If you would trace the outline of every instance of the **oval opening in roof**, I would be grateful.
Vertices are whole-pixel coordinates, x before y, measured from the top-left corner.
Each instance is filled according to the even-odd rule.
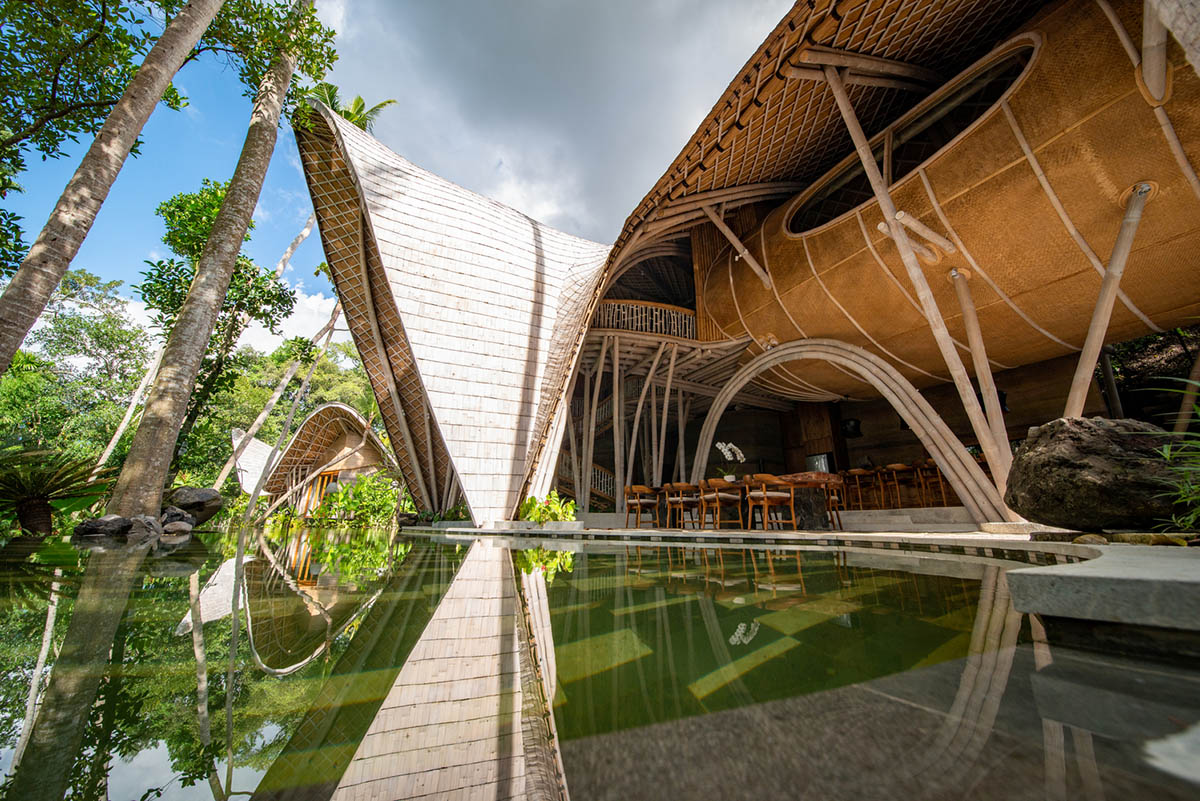
[[[983,65],[974,74],[946,89],[944,96],[927,104],[915,114],[892,125],[891,173],[893,185],[937,155],[958,136],[993,109],[1022,74],[1029,63],[1036,48],[1026,43]],[[837,218],[874,197],[861,162],[856,159],[827,175],[789,217],[786,230],[793,235],[805,233]],[[889,174],[882,137],[873,144],[873,153],[882,173]]]

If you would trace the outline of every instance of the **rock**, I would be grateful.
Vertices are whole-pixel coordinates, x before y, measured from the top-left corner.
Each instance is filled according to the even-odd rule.
[[[1110,541],[1103,536],[1096,534],[1088,533],[1076,537],[1071,541],[1075,544],[1084,545],[1108,545]]]
[[[186,534],[190,534],[193,528],[192,524],[184,520],[178,520],[166,523],[162,528],[164,534],[175,535]]]
[[[167,506],[162,511],[160,518],[160,522],[165,526],[174,522],[186,522],[189,526],[189,530],[196,525],[196,518],[192,515],[176,506]]]
[[[1131,532],[1110,534],[1109,537],[1113,543],[1158,546],[1187,546],[1187,541],[1181,537],[1158,533],[1137,533]]]
[[[158,539],[163,534],[163,529],[157,518],[147,515],[139,515],[130,518],[131,526],[127,535],[127,540],[132,543],[142,543]]]
[[[1096,532],[1113,529],[1148,530],[1174,513],[1173,503],[1167,493],[1172,475],[1158,450],[1171,436],[1158,426],[1130,419],[1112,420],[1097,418],[1061,418],[1029,430],[1028,436],[1015,455],[1004,500],[1013,511],[1034,522],[1075,530]]]
[[[178,487],[166,495],[165,505],[176,507],[194,517],[194,525],[199,525],[209,520],[219,512],[223,505],[223,500],[221,496],[216,490],[208,488]]]
[[[418,525],[419,521],[419,516],[414,513],[399,513],[397,516],[398,527],[401,528]]]
[[[131,528],[132,522],[128,519],[118,515],[107,515],[102,517],[84,520],[77,524],[74,530],[74,536],[82,538],[97,537],[123,538]]]

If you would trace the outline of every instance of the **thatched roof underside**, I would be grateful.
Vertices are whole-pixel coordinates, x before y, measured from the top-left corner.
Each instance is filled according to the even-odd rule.
[[[452,481],[459,484],[476,521],[507,519],[516,507],[546,441],[577,356],[609,247],[564,234],[415,166],[341,118],[323,109],[310,130],[296,132],[301,156],[318,217],[324,249],[357,346],[369,375],[402,472],[420,508],[444,508],[454,497]]]
[[[636,253],[685,234],[705,218],[700,203],[723,204],[726,211],[751,203],[780,201],[802,190],[854,149],[831,92],[820,82],[787,79],[783,71],[801,49],[814,44],[859,54],[887,58],[931,69],[947,80],[988,52],[996,43],[1048,4],[1036,0],[818,0],[795,4],[738,73],[668,169],[628,217],[614,247],[609,263],[629,263]],[[921,101],[923,94],[882,87],[848,86],[848,94],[869,137]]]
[[[361,436],[365,429],[369,433],[366,447],[383,458],[386,451],[377,436],[370,430],[366,420],[361,414],[348,405],[336,402],[323,405],[312,412],[300,425],[284,450],[277,458],[269,473],[263,488],[264,493],[275,495],[286,491],[314,471],[324,466],[322,460],[329,449],[338,439],[345,435]]]

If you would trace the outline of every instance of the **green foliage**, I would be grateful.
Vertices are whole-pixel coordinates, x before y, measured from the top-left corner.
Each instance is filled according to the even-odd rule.
[[[1170,493],[1179,510],[1170,521],[1171,528],[1184,531],[1200,531],[1200,431],[1192,430],[1174,436],[1160,449],[1173,475],[1173,485]],[[1200,419],[1200,403],[1194,403],[1192,411],[1194,420]],[[1179,379],[1183,383],[1193,385],[1200,389],[1200,383]]]
[[[307,96],[319,101],[325,105],[331,110],[349,121],[356,126],[368,132],[372,132],[374,125],[383,109],[397,102],[393,99],[388,99],[368,108],[365,101],[361,95],[356,96],[348,105],[343,105],[339,96],[339,89],[335,85],[325,82],[321,82],[308,91]]]
[[[400,494],[400,488],[394,476],[384,470],[370,474],[359,475],[353,483],[328,493],[311,516],[315,525],[363,528],[376,528],[387,527],[395,520]]]
[[[144,331],[128,320],[123,301],[113,295],[113,283],[105,283],[83,270],[69,272],[70,283],[58,293],[51,309],[28,341],[39,352],[18,352],[14,367],[0,377],[0,439],[20,440],[41,447],[53,447],[81,458],[94,458],[101,452],[120,420],[148,362],[149,338]]]
[[[544,500],[540,501],[531,496],[525,499],[520,508],[520,519],[542,525],[547,522],[575,521],[576,517],[576,504],[574,500],[560,498],[556,490],[551,490],[549,494]]]
[[[377,579],[384,575],[389,565],[388,552],[392,532],[375,530],[350,533],[342,531],[309,532],[313,563],[321,565],[322,571],[336,574],[339,582],[360,585]],[[411,548],[411,543],[403,543],[399,549],[401,559]]]
[[[543,570],[548,585],[552,583],[556,574],[560,571],[567,573],[573,572],[573,552],[551,550],[540,547],[535,549],[526,549],[515,552],[515,560],[518,568],[525,574],[531,574],[538,570]]]
[[[18,518],[23,528],[38,533],[50,533],[30,525],[27,512],[43,511],[48,519],[51,509],[62,514],[68,514],[92,506],[104,496],[114,472],[106,469],[93,477],[94,463],[91,459],[80,459],[63,452],[40,450],[22,450],[11,448],[0,454],[0,520],[11,520]]]

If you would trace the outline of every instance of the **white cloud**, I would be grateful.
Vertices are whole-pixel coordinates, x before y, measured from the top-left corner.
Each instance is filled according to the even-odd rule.
[[[279,346],[285,339],[295,337],[311,337],[327,324],[335,303],[335,298],[321,293],[307,294],[301,284],[295,287],[296,302],[293,314],[280,325],[281,335],[273,334],[260,324],[256,323],[247,328],[238,341],[238,346],[250,346],[261,352],[269,353]],[[333,342],[349,341],[351,337],[345,329],[346,325],[344,317],[339,319],[338,328],[343,329],[335,331]]]

